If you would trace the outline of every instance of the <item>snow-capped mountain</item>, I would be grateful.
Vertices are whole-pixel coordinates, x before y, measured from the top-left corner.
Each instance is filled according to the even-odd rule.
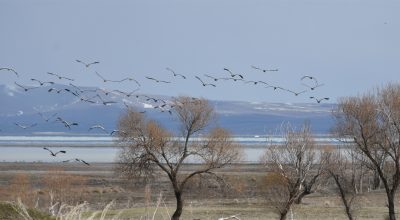
[[[26,91],[16,86],[10,86],[0,85],[0,99],[2,106],[0,110],[0,135],[9,134],[26,134],[34,132],[45,132],[102,133],[98,130],[91,131],[87,130],[94,124],[101,124],[109,131],[115,129],[119,117],[127,105],[136,107],[139,111],[145,111],[147,117],[156,119],[165,126],[172,129],[176,129],[176,122],[168,112],[172,97],[146,94],[141,94],[137,92],[131,94],[116,90],[108,91],[103,89],[90,87],[77,87],[57,84],[37,88]],[[235,134],[242,135],[246,134],[257,135],[275,131],[278,126],[285,122],[289,122],[295,125],[299,125],[305,121],[310,121],[314,133],[328,133],[333,122],[331,112],[337,106],[334,104],[300,103],[277,103],[234,101],[220,101],[210,100],[218,115],[218,125],[228,128]],[[55,121],[58,116],[70,122],[76,122],[80,125],[72,127],[70,131],[64,127],[62,123]],[[29,128],[24,129],[14,124],[16,123],[22,125],[36,125]]]

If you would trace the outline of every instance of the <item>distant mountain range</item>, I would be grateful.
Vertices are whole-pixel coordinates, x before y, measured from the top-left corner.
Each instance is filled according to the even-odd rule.
[[[177,123],[168,112],[168,108],[163,108],[164,112],[160,112],[160,108],[153,108],[161,105],[161,99],[167,103],[171,102],[171,97],[156,95],[135,93],[128,95],[115,90],[107,91],[91,87],[80,87],[81,91],[72,86],[59,84],[32,89],[26,92],[22,89],[15,86],[0,85],[0,135],[24,135],[42,132],[62,132],[78,134],[106,134],[99,130],[88,131],[93,124],[100,124],[110,131],[116,128],[117,121],[128,105],[134,106],[140,111],[146,111],[146,116],[155,119],[169,129],[177,131]],[[210,100],[218,115],[218,125],[227,128],[236,135],[254,135],[273,134],[282,123],[289,122],[295,126],[299,126],[305,121],[310,121],[313,133],[327,134],[333,125],[332,112],[337,104],[313,103],[279,103],[232,101],[220,101]],[[62,123],[54,121],[56,117],[60,117],[68,121],[80,123],[69,131]],[[37,124],[33,127],[23,129],[14,124],[28,125]],[[84,102],[81,98],[87,99],[94,103]],[[46,122],[45,119],[52,116],[58,114]],[[103,101],[112,103],[104,106]],[[42,113],[41,117],[38,112]]]

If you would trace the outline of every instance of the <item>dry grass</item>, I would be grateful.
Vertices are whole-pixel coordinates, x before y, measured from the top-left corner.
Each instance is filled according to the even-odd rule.
[[[108,174],[104,170],[109,169],[105,165],[86,167],[77,167],[76,171],[69,167],[65,167],[65,172],[70,175],[83,175],[86,181],[77,181],[85,184],[67,184],[72,193],[82,193],[87,202],[55,199],[50,204],[49,191],[43,181],[49,167],[41,168],[37,166],[16,164],[21,167],[21,172],[29,173],[30,185],[25,188],[33,190],[33,195],[40,198],[38,207],[36,201],[33,205],[23,202],[28,207],[37,207],[42,210],[61,220],[88,220],[135,219],[139,220],[158,219],[169,219],[175,209],[175,201],[168,182],[161,178],[145,190],[145,185],[134,185],[130,182],[126,182],[113,176],[111,170]],[[268,197],[265,185],[265,169],[250,165],[243,165],[243,170],[230,168],[221,173],[226,178],[229,187],[222,192],[217,183],[206,179],[194,179],[185,198],[185,205],[182,219],[217,219],[234,215],[243,220],[247,219],[254,220],[277,219],[278,215],[273,207],[268,205]],[[305,198],[302,205],[295,205],[292,211],[295,220],[310,219],[346,219],[340,200],[331,192],[325,190],[322,194],[313,194]],[[387,212],[385,205],[385,194],[381,192],[370,192],[363,195],[355,214],[358,219],[384,219]],[[11,201],[9,186],[13,184],[14,174],[6,172],[0,172],[0,200]],[[45,171],[34,173],[29,170],[32,166],[36,171]],[[22,181],[22,186],[26,186],[26,181]],[[400,209],[400,203],[397,203],[397,208]],[[183,169],[190,169],[189,165]]]

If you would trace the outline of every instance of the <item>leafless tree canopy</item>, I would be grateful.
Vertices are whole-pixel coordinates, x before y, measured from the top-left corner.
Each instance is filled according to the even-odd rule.
[[[389,219],[394,220],[395,216],[394,198],[397,189],[400,183],[400,85],[396,84],[389,84],[383,88],[375,90],[376,92],[367,94],[357,97],[350,97],[340,100],[337,112],[335,114],[337,122],[335,130],[337,135],[343,138],[344,141],[348,141],[354,144],[359,151],[368,159],[368,166],[376,171],[385,189],[388,199]]]
[[[306,190],[311,190],[312,187],[317,184],[317,180],[321,174],[323,162],[318,159],[323,158],[317,154],[315,142],[311,134],[309,126],[306,123],[301,130],[297,131],[289,125],[284,126],[284,140],[283,144],[273,144],[268,147],[263,159],[267,166],[271,169],[274,181],[266,184],[270,184],[275,194],[279,192],[279,197],[270,198],[271,202],[275,203],[275,206],[281,215],[281,219],[285,219],[288,212],[295,201],[301,197]]]
[[[186,183],[191,177],[201,174],[212,174],[215,169],[223,167],[241,159],[241,148],[233,141],[229,132],[222,128],[206,129],[215,118],[215,114],[213,109],[205,99],[194,99],[187,97],[180,97],[174,100],[174,112],[180,124],[180,134],[172,134],[155,121],[147,119],[142,113],[137,112],[133,109],[128,109],[126,113],[120,118],[119,126],[120,134],[120,143],[124,146],[119,155],[119,165],[118,170],[126,176],[132,178],[140,176],[144,177],[148,177],[154,174],[158,170],[163,171],[169,178],[173,187],[177,201],[177,209],[171,219],[179,219],[183,206],[182,193]],[[200,164],[199,168],[189,173],[182,174],[179,167],[188,162],[195,162]],[[192,140],[193,135],[200,132],[208,132],[196,140]]]

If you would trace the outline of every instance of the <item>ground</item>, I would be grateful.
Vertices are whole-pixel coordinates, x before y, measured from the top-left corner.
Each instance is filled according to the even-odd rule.
[[[114,164],[93,164],[89,166],[81,164],[23,163],[0,163],[0,201],[13,201],[18,195],[29,206],[48,211],[48,207],[58,201],[63,201],[73,205],[85,204],[84,216],[90,216],[97,210],[102,211],[107,204],[114,202],[107,213],[108,217],[119,215],[118,219],[143,219],[146,215],[151,219],[167,219],[173,212],[175,202],[169,183],[165,177],[154,179],[153,183],[146,187],[141,182],[133,183],[134,181],[121,178],[114,173]],[[182,219],[216,219],[234,215],[241,219],[277,219],[278,215],[273,207],[268,201],[268,196],[263,188],[266,171],[263,166],[255,164],[247,164],[229,167],[220,171],[219,175],[224,177],[225,183],[207,178],[196,178],[189,184],[189,188],[185,193],[185,206]],[[339,198],[330,190],[321,187],[318,193],[311,194],[303,200],[303,204],[294,206],[289,216],[295,219],[346,219]],[[358,198],[355,208],[356,219],[385,219],[387,209],[385,205],[385,194],[378,190],[373,192],[365,192]],[[190,170],[195,169],[195,165],[186,165],[183,170]],[[23,183],[21,175],[28,177],[28,184]],[[59,177],[64,179],[60,182],[54,182]],[[53,201],[50,197],[51,191],[53,195]],[[15,181],[17,174],[21,176]],[[396,205],[400,208],[400,202]]]

